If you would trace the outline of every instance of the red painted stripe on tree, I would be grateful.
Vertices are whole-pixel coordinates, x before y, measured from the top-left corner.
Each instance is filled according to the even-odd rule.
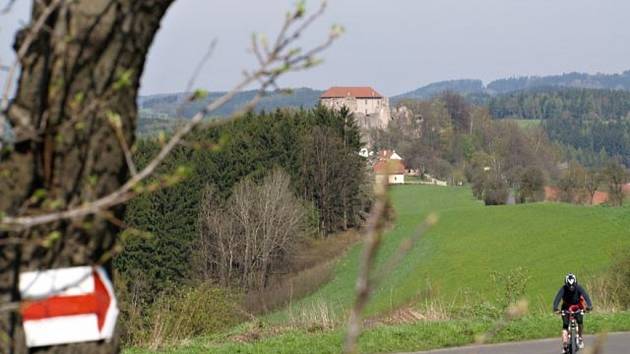
[[[89,294],[69,296],[54,296],[45,299],[22,303],[21,312],[24,321],[44,319],[52,317],[69,316],[85,314],[97,314],[97,319],[98,329],[102,330],[108,308],[111,301],[110,297],[106,288],[97,272],[93,272],[92,276],[94,280],[94,292]]]

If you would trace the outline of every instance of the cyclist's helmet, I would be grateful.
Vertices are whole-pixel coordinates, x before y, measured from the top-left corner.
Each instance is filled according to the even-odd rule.
[[[569,288],[571,291],[575,290],[577,284],[577,280],[576,276],[572,273],[570,273],[566,275],[565,280],[565,286]]]

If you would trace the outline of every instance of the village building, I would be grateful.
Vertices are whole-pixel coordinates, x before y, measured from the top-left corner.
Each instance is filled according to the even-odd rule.
[[[406,169],[401,157],[393,150],[383,150],[378,153],[378,158],[373,167],[375,178],[375,182],[379,184],[383,183],[383,179],[387,178],[389,184],[405,184],[405,173]]]
[[[380,150],[378,154],[378,159],[383,160],[403,160],[401,156],[394,151],[396,150]]]
[[[380,94],[371,87],[331,87],[320,96],[320,104],[331,109],[339,110],[345,106],[354,116],[359,126],[363,131],[372,128],[386,128],[391,119],[389,99]]]

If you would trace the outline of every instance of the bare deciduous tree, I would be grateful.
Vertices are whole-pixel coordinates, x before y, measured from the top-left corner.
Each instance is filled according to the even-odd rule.
[[[252,179],[247,179],[236,185],[224,208],[214,197],[210,188],[204,197],[200,219],[200,252],[202,268],[200,272],[211,278],[218,278],[224,285],[237,284],[253,289],[261,289],[265,287],[268,277],[276,266],[283,263],[295,245],[304,234],[305,226],[305,210],[290,190],[290,177],[283,172],[275,170],[258,185]]]

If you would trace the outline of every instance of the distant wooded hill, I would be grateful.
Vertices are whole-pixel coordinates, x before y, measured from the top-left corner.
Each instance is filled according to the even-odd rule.
[[[541,121],[550,138],[572,148],[571,157],[585,164],[589,164],[599,155],[617,156],[621,157],[626,165],[630,166],[630,92],[625,90],[561,88],[549,88],[514,92],[496,96],[489,101],[488,107],[492,117],[497,119],[510,118],[537,120]]]
[[[496,80],[485,86],[481,80],[456,80],[433,83],[415,90],[392,97],[391,101],[395,103],[405,99],[429,99],[445,91],[456,92],[470,98],[473,103],[486,102],[491,96],[519,91],[543,88],[578,88],[624,90],[630,91],[630,70],[619,74],[599,74],[571,73],[559,75],[541,77],[537,76],[508,78]]]
[[[190,118],[204,107],[210,102],[222,96],[225,92],[209,92],[205,98],[194,102],[185,102],[191,94],[185,93],[163,94],[158,95],[144,96],[139,98],[139,105],[141,117],[148,118],[164,118],[169,117]],[[308,88],[300,88],[292,90],[290,93],[278,92],[272,92],[268,94],[259,101],[254,110],[257,111],[272,111],[278,108],[284,107],[303,108],[311,108],[317,105],[319,97],[323,91],[315,90]],[[257,90],[239,92],[234,98],[216,111],[212,113],[212,116],[228,116],[236,112],[255,97]]]
[[[572,73],[552,76],[536,77],[521,77],[496,80],[485,86],[481,80],[468,79],[437,82],[400,95],[389,98],[393,104],[405,99],[426,100],[434,97],[446,91],[456,92],[466,97],[469,102],[478,105],[488,105],[496,102],[495,98],[519,91],[537,91],[542,89],[573,88],[598,89],[630,91],[630,70],[619,74],[594,74]],[[140,120],[138,126],[138,133],[144,134],[162,130],[169,130],[178,123],[191,117],[211,101],[221,96],[225,92],[210,92],[206,98],[193,102],[185,102],[189,94],[179,93],[144,96],[139,98]],[[320,96],[323,91],[307,88],[293,89],[289,94],[282,92],[271,92],[256,105],[255,112],[272,111],[278,108],[311,108],[317,105]],[[241,107],[255,96],[256,90],[240,92],[237,96],[211,115],[215,117],[229,116],[238,111]]]

